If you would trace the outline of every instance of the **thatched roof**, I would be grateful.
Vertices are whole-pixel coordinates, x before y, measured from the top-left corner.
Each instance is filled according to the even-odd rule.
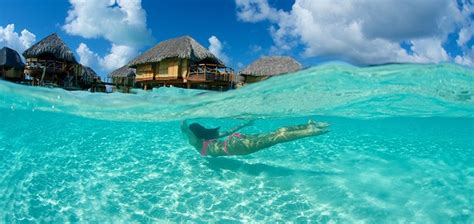
[[[86,77],[90,78],[99,77],[97,73],[91,68],[87,66],[82,65],[82,77]]]
[[[23,69],[25,65],[24,64],[21,59],[20,55],[14,50],[13,49],[6,47],[2,47],[4,48],[0,49],[0,66],[3,66],[9,69],[12,68],[19,69]]]
[[[82,67],[81,77],[81,81],[86,85],[90,85],[91,83],[96,81],[96,77],[100,83],[100,78],[96,72],[91,68],[87,66],[81,65]]]
[[[132,68],[139,64],[154,63],[159,62],[164,59],[170,58],[174,58],[189,59],[195,62],[206,62],[218,64],[223,64],[223,62],[192,38],[189,36],[184,36],[164,41],[160,43],[143,54],[139,56],[132,60],[129,64]]]
[[[72,51],[70,49],[61,39],[55,32],[40,41],[25,51],[22,55],[26,58],[32,58],[40,56],[44,54],[49,54],[53,55],[56,59],[68,62],[77,63],[77,61],[74,56]]]
[[[282,74],[295,72],[301,69],[302,65],[297,61],[291,57],[283,56],[273,56],[271,57],[264,57],[257,60],[252,63],[240,72],[241,75],[265,76],[273,76]]]
[[[126,65],[112,72],[107,76],[112,77],[135,77],[136,73],[135,74],[135,69],[127,67],[129,66],[127,65]]]

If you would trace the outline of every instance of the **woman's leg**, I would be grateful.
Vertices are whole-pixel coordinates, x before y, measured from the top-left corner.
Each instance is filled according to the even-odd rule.
[[[284,127],[277,129],[277,131],[284,132],[294,131],[305,130],[312,127],[316,127],[321,129],[329,126],[329,124],[324,122],[316,122],[312,120],[309,120],[307,124],[297,125],[292,126]]]
[[[276,131],[268,134],[263,134],[251,136],[247,136],[242,139],[236,140],[235,144],[236,148],[234,154],[241,155],[250,154],[277,144],[296,140],[301,138],[313,136],[323,134],[327,132],[326,127],[329,125],[325,123],[318,123],[311,121],[308,124],[292,126],[288,127],[280,128]]]

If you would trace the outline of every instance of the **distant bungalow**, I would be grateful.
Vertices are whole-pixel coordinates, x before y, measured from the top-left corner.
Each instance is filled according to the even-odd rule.
[[[80,76],[80,87],[83,89],[87,89],[91,92],[106,92],[106,87],[105,83],[102,82],[99,75],[91,68],[87,66],[81,65]]]
[[[97,86],[97,84],[101,82],[99,77],[91,68],[83,66],[78,63],[69,47],[65,44],[57,34],[53,33],[40,41],[24,52],[23,55],[26,59],[26,63],[25,74],[30,77],[32,85],[42,85],[60,87],[66,89],[73,90],[86,89]]]
[[[136,76],[135,80],[138,86],[145,89],[169,85],[186,88],[196,88],[220,90],[225,90],[233,88],[236,80],[232,69],[226,67],[223,62],[192,38],[187,36],[177,38],[164,41],[134,59],[128,64],[130,68],[136,68]]]
[[[24,78],[24,68],[25,66],[21,59],[20,55],[14,50],[10,48],[6,47],[3,47],[0,51],[0,79],[9,80],[7,81],[19,82],[23,80]]]
[[[300,63],[291,57],[283,56],[274,56],[270,57],[263,57],[255,61],[245,68],[240,72],[240,76],[243,77],[243,82],[248,84],[253,83],[264,80],[270,77],[279,75],[289,73],[295,72],[301,70],[302,66]]]
[[[131,88],[133,88],[135,84],[135,78],[136,76],[135,69],[131,68],[129,68],[127,64],[109,74],[108,76],[111,80],[112,78],[112,83],[116,86],[119,92],[128,93],[130,92]]]

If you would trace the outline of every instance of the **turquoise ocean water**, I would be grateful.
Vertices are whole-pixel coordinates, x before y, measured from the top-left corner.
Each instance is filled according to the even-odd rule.
[[[58,89],[34,88],[0,81],[0,222],[161,222],[214,222],[237,223],[242,222],[353,223],[415,222],[420,223],[474,223],[474,71],[450,64],[430,65],[391,65],[361,68],[343,64],[326,64],[293,74],[277,77],[233,91],[221,93],[173,88],[162,88],[136,94],[69,92]],[[215,158],[204,158],[187,143],[179,128],[179,121],[189,119],[210,126],[221,126],[222,130],[256,118],[255,126],[244,129],[242,133],[258,133],[271,131],[281,126],[305,123],[309,118],[332,124],[327,134],[278,145],[248,156]]]

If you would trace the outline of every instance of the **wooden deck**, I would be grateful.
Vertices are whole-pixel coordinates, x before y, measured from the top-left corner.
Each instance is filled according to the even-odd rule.
[[[27,61],[25,69],[25,73],[33,74],[34,73],[43,73],[43,71],[46,73],[50,74],[63,73],[68,71],[72,69],[71,64],[54,60],[29,59],[27,59]]]
[[[165,86],[174,86],[186,88],[212,89],[221,90],[225,90],[233,88],[234,84],[237,83],[237,77],[234,73],[232,69],[221,65],[213,64],[199,64],[188,67],[188,72],[186,77],[176,76],[171,76],[155,75],[152,77],[141,77],[137,76],[135,81],[141,85],[145,89],[149,89],[154,87]]]
[[[200,64],[191,66],[187,79],[193,82],[224,82],[233,83],[237,81],[233,70],[227,67],[214,64]]]

